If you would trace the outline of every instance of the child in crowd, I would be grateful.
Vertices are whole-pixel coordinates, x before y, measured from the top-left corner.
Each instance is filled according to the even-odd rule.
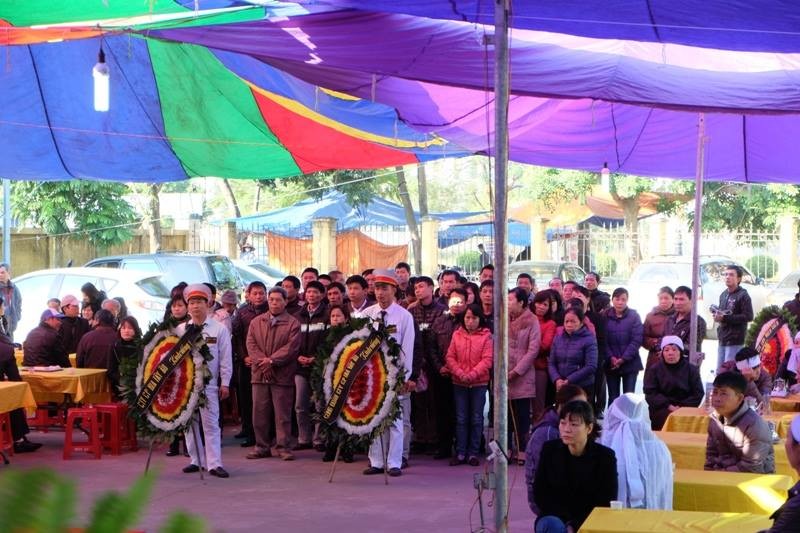
[[[775,473],[774,450],[769,426],[754,410],[750,409],[744,400],[748,380],[739,372],[724,372],[714,379],[711,403],[714,409],[709,422],[705,466],[705,470],[721,470],[737,472]]]
[[[492,337],[488,329],[478,304],[470,304],[461,318],[461,326],[455,331],[446,356],[446,365],[453,379],[454,397],[456,412],[456,455],[450,462],[451,466],[468,463],[473,466],[479,465],[478,453],[483,429],[483,410],[486,397],[493,354]]]

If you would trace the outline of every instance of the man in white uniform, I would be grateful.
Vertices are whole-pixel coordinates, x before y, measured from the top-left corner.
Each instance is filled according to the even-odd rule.
[[[182,470],[186,473],[198,472],[202,466],[213,476],[227,479],[230,475],[223,467],[221,457],[221,429],[219,423],[219,400],[229,397],[229,385],[232,374],[232,352],[230,332],[212,317],[209,310],[209,304],[212,300],[211,291],[203,284],[190,284],[184,290],[184,298],[188,304],[189,324],[202,326],[202,335],[213,359],[207,362],[212,377],[204,389],[207,399],[206,406],[199,409],[205,440],[205,447],[199,436],[200,427],[195,418],[192,428],[185,433],[187,450],[191,458],[191,463]],[[178,326],[177,333],[182,336],[186,332],[187,323]]]
[[[410,393],[415,389],[415,383],[409,380],[412,370],[415,333],[413,316],[395,301],[395,292],[398,286],[398,281],[393,270],[385,269],[374,269],[375,296],[378,303],[365,309],[363,314],[375,320],[381,320],[388,326],[393,326],[395,331],[390,334],[401,347],[399,362],[404,368],[406,380],[406,388],[403,395],[399,396],[401,408],[401,416],[377,439],[372,442],[369,451],[370,467],[363,471],[363,475],[374,475],[384,471],[384,466],[388,466],[388,475],[395,477],[401,475],[404,445],[404,429],[410,434]],[[384,465],[384,453],[388,446],[387,464]]]

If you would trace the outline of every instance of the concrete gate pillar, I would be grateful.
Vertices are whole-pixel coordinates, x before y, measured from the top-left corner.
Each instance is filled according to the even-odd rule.
[[[798,217],[790,214],[786,214],[779,217],[779,248],[780,252],[779,261],[779,277],[784,277],[792,271],[798,268]]]
[[[336,268],[336,227],[337,219],[328,217],[316,218],[312,220],[312,262],[314,267],[318,269],[321,273],[326,273]]]
[[[546,230],[546,223],[548,219],[538,216],[533,216],[530,223],[531,249],[531,260],[538,261],[549,260],[550,256],[547,243]]]
[[[435,277],[438,270],[438,231],[439,221],[431,217],[423,217],[421,221],[421,267],[420,272],[424,275]]]

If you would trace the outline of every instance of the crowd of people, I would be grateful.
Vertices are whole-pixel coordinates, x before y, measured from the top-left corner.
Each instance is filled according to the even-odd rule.
[[[217,477],[229,477],[222,464],[220,441],[220,403],[234,392],[242,425],[237,437],[248,459],[278,458],[292,461],[297,450],[317,449],[323,461],[334,461],[335,451],[320,435],[318,417],[323,401],[312,392],[309,375],[330,327],[368,316],[387,325],[399,346],[406,379],[400,399],[401,417],[366,450],[369,463],[363,474],[402,475],[413,454],[430,454],[453,465],[479,466],[485,447],[484,415],[488,399],[491,421],[493,377],[494,269],[491,264],[484,265],[475,284],[454,270],[443,270],[436,280],[426,276],[412,277],[410,265],[401,262],[392,269],[371,269],[347,277],[339,270],[321,274],[312,266],[270,288],[257,281],[249,284],[241,304],[232,290],[217,297],[213,285],[183,283],[173,288],[165,316],[183,324],[204,324],[214,342],[207,404],[201,409],[202,442],[187,433],[185,450],[192,459],[185,473],[205,468]],[[522,273],[508,293],[508,458],[525,467],[531,508],[538,516],[536,531],[576,531],[592,509],[620,498],[634,506],[665,507],[666,489],[636,485],[637,472],[625,471],[619,461],[655,470],[671,463],[665,446],[653,436],[672,411],[684,406],[699,406],[705,393],[696,362],[688,361],[692,289],[663,287],[654,297],[655,307],[644,316],[628,306],[628,291],[619,287],[609,294],[599,289],[600,275],[590,271],[583,281],[552,279],[541,290],[530,274]],[[759,352],[744,346],[744,332],[754,313],[738,267],[730,266],[725,275],[727,287],[713,316],[719,333],[718,374],[714,384],[706,469],[773,473],[771,430],[744,398],[764,402],[771,389],[770,376],[761,370]],[[86,284],[80,299],[70,294],[48,304],[39,324],[24,341],[24,365],[69,365],[67,354],[76,353],[78,367],[106,368],[112,385],[119,385],[119,361],[135,352],[142,333],[135,318],[126,315],[125,304]],[[614,432],[618,426],[648,444],[626,451]],[[642,370],[645,401],[636,403],[631,397]],[[707,326],[699,317],[696,346],[699,351]],[[599,421],[605,418],[607,437],[601,438]],[[176,439],[167,455],[177,455],[179,443]],[[639,349],[649,352],[644,366]],[[342,455],[344,462],[354,461],[352,454]],[[797,362],[782,371],[797,371]]]

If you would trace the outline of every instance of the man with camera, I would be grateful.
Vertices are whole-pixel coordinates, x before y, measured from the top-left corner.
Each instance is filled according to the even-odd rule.
[[[740,286],[743,273],[742,268],[736,265],[729,265],[723,273],[726,289],[720,296],[718,307],[712,306],[713,319],[718,325],[717,333],[719,342],[717,368],[721,367],[725,362],[734,360],[737,353],[743,347],[748,323],[753,320],[754,316],[751,299],[747,291]]]

